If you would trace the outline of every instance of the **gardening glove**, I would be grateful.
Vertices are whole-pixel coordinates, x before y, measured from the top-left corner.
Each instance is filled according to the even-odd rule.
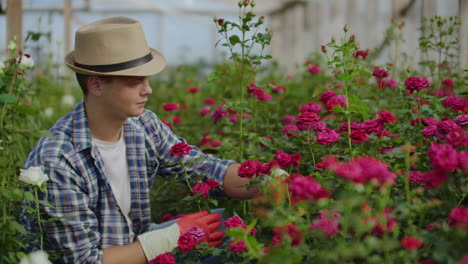
[[[199,227],[203,229],[205,236],[200,242],[208,242],[212,246],[217,246],[222,243],[222,239],[225,234],[225,231],[221,231],[213,232],[222,226],[221,222],[222,214],[209,214],[208,211],[201,211],[199,212],[190,214],[183,217],[175,223],[179,226],[180,231],[180,235],[184,234],[187,230],[193,227]]]
[[[178,246],[178,242],[180,235],[184,234],[190,227],[199,227],[203,229],[205,236],[201,242],[207,241],[212,246],[217,246],[222,243],[222,239],[226,232],[223,231],[213,232],[222,225],[220,219],[222,218],[221,214],[209,214],[206,210],[192,214],[186,215],[179,220],[174,224],[162,229],[151,231],[138,236],[139,241],[147,259],[147,260],[151,260],[163,253],[170,252]]]

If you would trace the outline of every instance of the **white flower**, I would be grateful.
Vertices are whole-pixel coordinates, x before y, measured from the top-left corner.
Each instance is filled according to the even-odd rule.
[[[8,44],[8,48],[9,50],[13,50],[16,49],[17,46],[15,41],[14,40],[10,40]]]
[[[75,101],[75,98],[71,95],[67,94],[69,95],[64,95],[62,98],[62,104],[66,106],[70,106],[74,105]]]
[[[3,140],[0,140],[0,150],[3,150],[3,146],[2,148],[1,144]]]
[[[17,62],[21,64],[23,66],[27,68],[31,68],[34,67],[34,59],[33,61],[32,57],[23,55],[22,56],[21,58],[17,58]]]
[[[275,176],[287,175],[285,176],[290,175],[287,172],[281,169],[277,168],[272,168],[271,171],[271,175],[277,177]]]
[[[47,175],[43,172],[40,166],[33,166],[27,169],[28,170],[21,169],[19,180],[29,184],[34,185],[40,186],[49,179]]]
[[[31,253],[25,256],[21,259],[19,264],[53,264],[49,261],[48,257],[48,254],[44,251],[40,250]]]
[[[51,107],[47,107],[44,111],[44,115],[49,118],[53,116],[54,112],[54,109]]]
[[[0,74],[3,73],[3,69],[5,68],[5,64],[4,63],[0,61]]]

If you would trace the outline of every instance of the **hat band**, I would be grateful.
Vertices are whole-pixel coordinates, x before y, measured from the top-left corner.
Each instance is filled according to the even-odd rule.
[[[75,61],[74,62],[75,66],[79,67],[83,69],[89,70],[97,72],[111,72],[123,70],[136,67],[146,63],[152,60],[153,56],[151,52],[146,55],[140,58],[120,63],[104,65],[89,65],[81,64]]]

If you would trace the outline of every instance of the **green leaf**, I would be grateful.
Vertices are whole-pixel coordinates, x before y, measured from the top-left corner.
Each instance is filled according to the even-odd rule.
[[[234,46],[236,44],[241,43],[241,42],[240,38],[236,35],[233,35],[229,37],[229,40],[230,44]]]
[[[0,94],[0,103],[14,103],[19,99],[15,96],[10,94]]]
[[[210,73],[208,77],[208,81],[211,82],[216,79],[220,76],[220,72],[214,72]]]

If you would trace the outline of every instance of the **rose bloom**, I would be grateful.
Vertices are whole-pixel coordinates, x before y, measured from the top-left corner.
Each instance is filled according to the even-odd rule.
[[[226,229],[236,228],[237,227],[241,227],[243,224],[243,220],[241,219],[237,216],[234,216],[229,218],[224,221],[224,225]]]
[[[239,177],[244,178],[251,178],[258,174],[259,173],[262,166],[262,164],[260,161],[256,160],[255,161],[250,159],[248,159],[248,160],[240,164],[240,166],[238,170],[238,173]]]
[[[198,242],[199,240],[203,240],[205,236],[205,233],[203,229],[197,226],[195,226],[188,229],[185,234],[187,234],[191,235],[194,240]]]
[[[177,103],[163,103],[162,105],[164,110],[168,112],[170,112],[177,111],[179,108],[179,104]]]
[[[230,242],[229,248],[230,246],[230,251],[235,252],[233,253],[239,254],[247,250],[247,247],[244,241],[242,240],[241,240],[237,242],[234,240]]]
[[[355,52],[354,56],[355,58],[359,58],[359,57],[364,60],[366,59],[368,54],[368,50],[359,50]]]
[[[276,94],[285,93],[286,91],[286,87],[276,87],[272,89],[272,92]]]
[[[351,128],[351,132],[353,130],[361,130],[362,128],[362,124],[360,123],[354,122],[356,121],[351,121],[350,124]],[[339,131],[342,132],[348,132],[348,123],[346,122],[344,122],[340,124],[340,128]]]
[[[364,142],[369,140],[369,138],[366,133],[365,131],[361,130],[353,130],[352,129],[351,134],[347,135],[351,138],[352,142],[357,143]]]
[[[415,91],[421,90],[430,86],[430,82],[424,77],[408,77],[405,81],[405,85],[406,89],[409,93],[413,93]]]
[[[461,127],[468,125],[468,114],[465,114],[457,116],[454,120],[455,123]]]
[[[42,171],[42,170],[41,166],[32,166],[27,169],[20,169],[20,173],[19,180],[26,183],[33,185],[40,186],[50,178]]]
[[[206,116],[211,110],[211,107],[209,106],[204,106],[200,111],[200,115],[202,116]]]
[[[326,101],[337,94],[333,91],[329,90],[324,92],[323,92],[319,99],[319,101],[323,103],[323,105],[324,103],[325,105]]]
[[[184,233],[186,234],[181,235],[178,240],[178,247],[181,251],[185,252],[193,250],[197,242],[197,241],[192,234],[188,233]]]
[[[177,116],[172,116],[172,120],[174,124],[181,124],[182,120],[181,121],[181,117]]]
[[[311,223],[309,230],[312,230],[319,229],[329,237],[333,237],[339,233],[339,221],[337,220],[341,215],[338,213],[326,210],[323,210],[319,212],[319,219]]]
[[[52,262],[50,262],[48,257],[48,253],[42,250],[38,250],[30,253],[29,254],[22,257],[19,263],[20,264],[52,264]]]
[[[321,145],[328,145],[334,142],[339,141],[340,137],[336,130],[334,129],[328,129],[328,128],[321,132],[318,132],[317,135],[317,143]]]
[[[297,136],[300,131],[298,127],[297,126],[292,124],[287,124],[289,125],[284,126],[282,130],[282,133],[287,136],[290,137],[292,137]]]
[[[299,130],[303,131],[311,129],[311,125],[316,122],[320,120],[320,118],[316,113],[308,112],[302,112],[304,113],[300,113],[297,118],[296,124]]]
[[[148,262],[148,264],[176,264],[176,260],[175,259],[170,253],[167,252],[159,255],[154,259]]]
[[[333,109],[335,105],[339,105],[340,107],[345,108],[346,106],[346,99],[344,95],[337,95],[328,99],[325,104],[325,108],[330,112],[335,112],[331,110]]]
[[[372,74],[372,76],[377,77],[375,78],[380,79],[385,78],[389,76],[389,72],[387,70],[379,68],[375,68]]]
[[[467,176],[468,174],[468,151],[461,151],[460,153],[459,151],[458,157],[459,163],[458,167],[463,170],[463,171]]]
[[[430,171],[424,172],[423,179],[424,184],[425,182],[425,188],[436,187],[436,188],[440,188],[441,184],[442,184],[448,180],[448,176],[446,171],[440,170],[432,170]]]
[[[211,189],[210,185],[206,183],[203,182],[201,183],[196,184],[192,187],[192,191],[191,195],[195,195],[200,194],[202,198],[203,197],[208,197],[209,193],[209,192]]]
[[[407,250],[410,251],[414,251],[421,247],[423,243],[423,241],[419,239],[413,237],[407,236],[408,237],[404,237],[401,241],[401,246]]]
[[[435,125],[431,125],[423,129],[422,133],[423,137],[428,138],[435,135],[435,134],[438,130],[438,127]]]
[[[455,96],[447,96],[443,101],[443,105],[448,108],[452,108],[452,111],[458,112],[463,111],[468,107],[466,99],[462,98],[459,98]]]
[[[409,182],[415,184],[419,184],[423,183],[424,173],[420,171],[411,171],[409,174]]]
[[[383,86],[383,87],[396,88],[398,87],[398,82],[396,80],[392,79],[387,79],[389,80],[385,80]]]
[[[323,188],[321,184],[317,183],[312,177],[304,176],[300,174],[295,173],[291,175],[289,183],[289,190],[293,199],[296,200],[302,200],[306,199],[317,200],[324,198],[329,198],[329,191]]]
[[[187,90],[188,93],[197,93],[201,90],[197,87],[189,87]]]
[[[282,122],[282,123],[286,125],[288,124],[292,124],[296,121],[296,117],[292,115],[285,115],[284,117],[283,115]]]
[[[455,85],[454,81],[450,78],[445,78],[444,80],[443,78],[442,84],[445,86],[450,87],[454,87]]]
[[[217,182],[213,180],[208,180],[207,179],[206,184],[209,184],[207,185],[211,187],[209,188],[216,188],[220,186],[221,185]]]
[[[396,121],[397,119],[393,114],[386,110],[380,110],[382,111],[378,111],[377,113],[382,120],[387,123],[392,123]]]
[[[317,74],[321,72],[321,68],[317,65],[309,65],[308,68],[308,72],[312,74]]]
[[[205,98],[204,101],[205,104],[210,105],[214,105],[216,102],[217,101],[213,98]]]
[[[322,158],[322,159],[319,163],[315,164],[315,167],[323,169],[331,169],[338,163],[338,159],[333,155],[327,155]]]
[[[306,104],[302,106],[301,105],[300,111],[301,113],[306,112],[310,112],[319,114],[322,110],[322,107],[318,104],[314,102],[310,102]]]
[[[435,169],[446,171],[450,171],[456,168],[458,164],[458,155],[456,150],[450,145],[445,144],[441,145],[432,143],[428,151],[428,155],[432,165]]]
[[[192,149],[193,147],[183,142],[181,142],[172,146],[170,153],[170,155],[175,156],[188,155]]]
[[[466,131],[460,128],[459,130],[453,131],[449,133],[445,136],[446,142],[446,143],[451,145],[456,148],[459,147],[463,147],[468,146],[468,130],[466,130]]]
[[[452,227],[456,228],[460,228],[465,231],[468,231],[468,207],[460,206],[459,206],[452,209],[448,217],[447,216],[447,221]]]
[[[275,158],[278,162],[278,164],[282,169],[289,166],[296,167],[298,167],[302,158],[300,154],[299,153],[293,154],[288,154],[283,151],[280,150],[276,152],[275,157]]]

